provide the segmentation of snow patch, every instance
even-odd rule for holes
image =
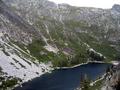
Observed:
[[[119,63],[119,61],[112,61],[110,62],[114,65],[118,65]]]
[[[3,35],[2,31],[1,33],[0,31],[0,37],[4,36]]]

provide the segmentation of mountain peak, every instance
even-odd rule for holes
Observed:
[[[114,10],[118,12],[120,12],[120,5],[118,4],[114,4],[112,8],[112,10]]]

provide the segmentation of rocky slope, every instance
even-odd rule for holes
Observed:
[[[106,78],[102,88],[100,89],[103,90],[120,90],[120,64],[116,65],[118,66],[113,66],[113,67],[108,69],[107,71],[108,71],[106,75]]]
[[[38,63],[37,59],[29,54],[29,52],[26,52],[17,46],[13,43],[5,32],[4,30],[6,29],[0,29],[1,30],[0,33],[0,89],[2,90],[6,90],[8,86],[9,87],[8,90],[9,90],[9,88],[14,86],[16,84],[30,80],[33,78],[37,77],[44,73],[49,71],[50,69],[50,65],[52,64],[47,64],[40,62],[42,63]]]
[[[51,63],[47,62],[47,63],[38,62],[38,61],[35,57],[31,55],[29,51],[26,47],[25,45],[31,42],[32,42],[32,36],[36,37],[38,34],[39,38],[41,36],[37,33],[36,33],[34,28],[26,22],[19,16],[12,11],[12,9],[9,9],[9,8],[4,2],[0,1],[0,90],[4,90],[8,89],[12,87],[16,84],[30,80],[33,78],[34,78],[41,75],[42,74],[49,71]],[[17,43],[17,42],[25,44],[21,48]]]
[[[92,48],[96,51],[102,54],[108,59],[118,59],[119,53],[119,29],[120,25],[119,24],[119,20],[120,14],[117,8],[120,5],[114,5],[112,9],[108,9],[106,10],[97,8],[73,7],[68,5],[62,4],[64,5],[57,5],[53,3],[46,0],[35,0],[37,1],[31,0],[26,0],[28,1],[20,0],[22,1],[16,0],[9,0],[9,2],[5,0],[4,1],[11,9],[16,14],[23,18],[22,19],[16,20],[18,24],[19,28],[20,27],[20,23],[26,25],[23,27],[28,29],[30,30],[23,31],[22,34],[25,31],[27,33],[27,34],[24,33],[24,36],[20,35],[20,31],[19,34],[15,39],[19,39],[16,41],[25,42],[22,44],[29,43],[28,48],[31,52],[32,55],[36,57],[41,61],[41,58],[39,58],[40,51],[41,51],[48,54],[50,52],[46,52],[49,51],[53,52],[52,55],[57,55],[54,53],[60,53],[64,59],[68,58],[68,57],[73,59],[78,56],[81,55],[83,60],[82,61],[86,60],[87,56],[86,51],[88,48]],[[48,56],[47,61],[51,60],[55,59],[50,55],[51,59]],[[37,43],[39,43],[41,47],[37,46],[32,45]],[[36,47],[40,49],[38,50],[34,50],[31,48]],[[43,54],[41,57],[42,57],[44,61],[44,57]],[[18,16],[17,15],[14,19],[18,18]],[[16,36],[12,35],[13,39]],[[36,40],[37,39],[40,41],[36,42]],[[24,24],[22,20],[25,20]],[[32,32],[33,36],[31,36],[31,32]],[[34,52],[36,52],[36,55],[34,55]],[[59,55],[55,57],[59,58]],[[33,37],[36,36],[35,40]],[[30,32],[29,36],[28,32]],[[26,21],[27,24],[25,24]]]
[[[53,3],[46,0],[0,0],[0,57],[0,67],[2,68],[2,72],[6,72],[9,76],[13,76],[22,79],[25,81],[40,75],[47,70],[48,66],[44,63],[52,63],[52,65],[56,67],[71,66],[91,60],[104,61],[119,60],[120,50],[119,42],[120,38],[120,16],[119,5],[115,5],[110,9],[91,8],[81,7],[75,7],[64,4],[59,4],[57,5]]]

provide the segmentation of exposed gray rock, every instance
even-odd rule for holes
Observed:
[[[119,4],[115,4],[112,8],[112,10],[114,10],[118,12],[120,12],[120,5]]]
[[[110,70],[107,74],[107,76],[104,88],[101,90],[120,90],[120,64],[116,66],[115,66],[111,69]]]

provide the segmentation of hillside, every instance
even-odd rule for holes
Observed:
[[[114,5],[111,9],[107,9],[79,7],[75,7],[65,4],[57,4],[50,2],[46,0],[0,0],[0,57],[0,61],[1,73],[8,73],[7,76],[11,76],[19,78],[25,81],[40,75],[49,70],[51,66],[54,67],[68,67],[72,66],[89,61],[98,61],[109,62],[113,60],[120,60],[120,47],[119,43],[120,39],[120,10],[119,12],[120,5]],[[2,74],[2,76],[6,75],[6,74]]]

